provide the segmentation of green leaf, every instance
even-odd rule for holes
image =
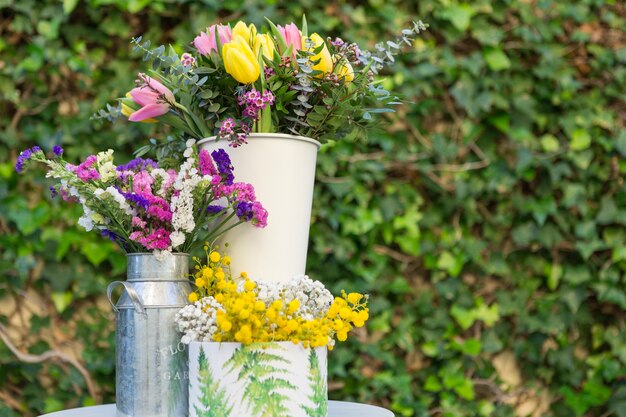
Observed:
[[[454,391],[461,397],[469,401],[473,401],[475,395],[473,383],[470,379],[465,378],[462,383],[454,387]]]
[[[450,313],[457,322],[461,327],[462,329],[466,330],[471,327],[476,320],[474,312],[463,308],[457,305],[458,304],[453,304],[452,308],[450,309]]]
[[[109,245],[105,246],[101,244],[94,242],[87,242],[81,245],[81,253],[85,255],[91,264],[97,266],[105,260],[109,256],[110,252]]]
[[[544,151],[547,152],[553,152],[557,151],[560,147],[560,144],[558,140],[555,136],[550,134],[546,134],[541,137],[540,142]]]
[[[472,6],[468,4],[462,4],[456,5],[456,4],[450,6],[441,13],[442,17],[452,23],[452,25],[460,31],[463,32],[467,30],[470,24],[472,17],[477,13]]]
[[[69,14],[73,11],[78,3],[79,0],[63,0],[63,10],[64,14],[68,15]]]
[[[437,262],[437,267],[447,272],[450,276],[455,277],[459,275],[465,262],[462,256],[458,255],[456,256],[451,253],[445,250],[440,256]]]
[[[615,147],[621,155],[622,157],[626,157],[626,130],[622,130],[619,134],[615,142]]]
[[[591,137],[587,131],[579,128],[573,131],[571,136],[570,143],[570,149],[577,151],[585,150],[590,147],[591,141]]]
[[[429,375],[426,380],[424,384],[424,390],[430,392],[438,392],[442,390],[442,386],[438,378],[434,375]]]
[[[483,52],[484,59],[491,70],[495,71],[499,71],[504,70],[510,68],[511,64],[509,59],[505,53],[501,49],[497,48],[486,48]]]
[[[58,313],[63,313],[71,303],[73,298],[73,294],[70,290],[66,292],[54,292],[51,294],[51,298],[55,307]]]

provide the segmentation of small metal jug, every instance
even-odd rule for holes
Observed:
[[[117,417],[186,417],[188,413],[188,354],[186,345],[181,343],[181,335],[178,331],[174,318],[179,309],[187,304],[191,288],[188,278],[189,255],[174,253],[160,261],[154,255],[147,253],[133,253],[127,255],[127,281],[115,281],[108,285],[107,295],[116,313],[116,395]],[[125,289],[115,305],[111,297],[114,288],[121,285]]]

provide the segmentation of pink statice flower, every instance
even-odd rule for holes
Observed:
[[[151,194],[151,187],[154,182],[154,178],[146,171],[140,171],[134,175],[133,180],[133,190],[135,193],[144,194],[148,193]]]
[[[198,158],[199,171],[203,176],[208,175],[212,176],[218,174],[218,172],[214,165],[213,161],[209,153],[206,149],[202,149],[199,153]]]
[[[76,167],[76,174],[82,181],[86,182],[99,179],[100,175],[97,169],[93,168],[97,162],[97,155],[89,155],[85,161]]]

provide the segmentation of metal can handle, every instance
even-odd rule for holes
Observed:
[[[117,286],[122,285],[128,294],[130,299],[134,306],[137,313],[147,315],[146,311],[142,301],[139,295],[135,290],[128,282],[124,281],[115,281],[110,283],[107,287],[107,297],[115,312],[118,312],[118,309],[112,299],[112,292]]]

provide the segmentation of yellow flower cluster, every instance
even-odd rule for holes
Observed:
[[[248,278],[244,271],[236,280],[232,278],[230,267],[230,258],[205,246],[207,261],[204,265],[196,258],[196,272],[194,276],[197,290],[189,295],[189,302],[196,302],[199,298],[211,296],[224,308],[216,311],[216,323],[218,330],[213,336],[215,342],[237,342],[248,344],[255,342],[290,341],[313,347],[328,346],[331,350],[334,344],[333,339],[345,341],[352,328],[363,326],[368,318],[367,296],[357,293],[342,293],[342,297],[336,297],[324,316],[307,320],[299,314],[300,300],[294,299],[287,303],[280,299],[269,302],[259,300],[257,284]]]

